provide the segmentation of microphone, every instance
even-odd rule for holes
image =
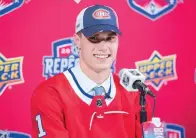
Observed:
[[[145,78],[145,76],[140,72],[136,69],[124,69],[120,70],[119,74],[120,80],[120,84],[128,91],[130,91],[135,92],[139,90],[140,92],[144,92],[152,97],[156,97],[155,96],[148,87],[144,84]]]

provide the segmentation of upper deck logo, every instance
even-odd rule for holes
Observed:
[[[176,6],[177,5],[177,1],[183,3],[183,0],[127,0],[130,7],[137,12],[152,20],[155,20],[159,18],[167,13],[171,12]]]
[[[10,59],[5,58],[0,52],[0,95],[2,95],[4,91],[8,86],[22,83],[24,82],[23,78],[22,67],[23,57],[9,58]]]
[[[182,126],[176,124],[172,124],[168,123],[166,125],[166,134],[167,138],[185,138],[185,128]]]
[[[176,68],[176,55],[162,56],[156,51],[154,51],[150,58],[150,59],[145,60],[136,62],[136,68],[146,76],[146,84],[152,85],[157,91],[161,88],[162,85],[168,81],[172,80],[176,80],[177,79]]]
[[[24,2],[24,0],[0,0],[0,17],[20,7],[21,7]]]

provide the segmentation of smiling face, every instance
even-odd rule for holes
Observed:
[[[77,46],[78,46],[80,55],[80,65],[89,70],[92,70],[98,73],[99,72],[106,70],[109,71],[112,65],[112,64],[116,57],[118,46],[118,36],[113,32],[99,32],[90,37],[85,37],[82,33],[79,35],[74,35],[74,41]]]

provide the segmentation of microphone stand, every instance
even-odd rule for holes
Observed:
[[[147,94],[143,88],[142,87],[138,87],[138,89],[140,92],[140,103],[141,107],[140,114],[140,123],[142,127],[142,138],[144,138],[143,121],[144,122],[148,121],[147,120],[146,104],[146,94]]]
[[[147,117],[146,106],[146,94],[147,94],[144,90],[144,89],[140,87],[137,89],[141,92],[140,97],[140,103],[141,107],[140,114],[140,122],[142,125],[142,123],[147,121]]]

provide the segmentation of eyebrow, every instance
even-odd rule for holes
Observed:
[[[113,35],[117,36],[117,33],[113,32],[111,32],[107,35],[109,36],[113,36]],[[100,34],[98,33],[94,35],[92,36],[100,36]]]
[[[108,34],[109,36],[116,35],[118,34],[114,32],[112,32]]]

